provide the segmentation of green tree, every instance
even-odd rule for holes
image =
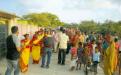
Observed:
[[[63,21],[62,23],[57,16],[53,14],[49,13],[30,13],[32,14],[24,15],[23,18],[27,20],[28,20],[29,23],[33,23],[39,26],[50,27],[55,27],[63,25]]]
[[[80,30],[86,32],[96,32],[97,30],[97,23],[93,21],[82,21],[79,26]]]

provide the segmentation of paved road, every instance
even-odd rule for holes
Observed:
[[[39,65],[32,64],[30,59],[29,69],[27,73],[23,74],[20,75],[84,75],[83,67],[82,70],[75,71],[77,70],[75,70],[71,72],[70,73],[69,68],[70,56],[69,55],[67,56],[66,65],[65,66],[59,65],[57,63],[57,54],[53,54],[52,59],[52,61],[49,69],[43,68],[40,67],[40,63]],[[0,61],[0,71],[1,75],[4,75],[4,73],[6,69],[6,60],[1,61],[3,62]],[[102,70],[99,66],[98,71],[98,75],[104,75]],[[91,75],[95,75],[92,73],[88,74]]]

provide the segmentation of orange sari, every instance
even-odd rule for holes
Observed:
[[[20,66],[21,72],[26,72],[28,70],[28,66],[30,54],[30,45],[29,47],[30,43],[30,40],[28,40],[24,39],[23,41],[22,39],[22,46],[23,44],[22,52],[20,56]]]

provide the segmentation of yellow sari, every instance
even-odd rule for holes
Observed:
[[[105,75],[111,75],[115,72],[117,65],[117,53],[115,47],[115,43],[113,41],[110,46],[107,48],[106,53],[104,59],[104,71]]]
[[[22,40],[22,46],[23,44],[22,52],[20,56],[20,63],[19,61],[21,72],[26,72],[28,70],[28,66],[30,54],[30,45],[29,47],[30,43],[30,40]]]
[[[40,41],[43,39],[44,35],[43,33],[42,35],[38,35],[37,39],[36,39],[33,41],[32,52],[33,63],[36,64],[38,64],[41,57],[41,53],[40,55],[42,47],[40,44]]]

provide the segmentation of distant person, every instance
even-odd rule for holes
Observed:
[[[31,41],[32,47],[32,54],[33,64],[39,64],[39,62],[41,58],[42,54],[41,56],[42,46],[42,42],[44,35],[44,33],[42,29],[41,30],[35,33]]]
[[[119,52],[119,58],[118,56],[119,60],[118,62],[121,63],[121,37],[119,37],[119,49],[118,54]],[[119,75],[121,72],[121,64],[117,65],[119,66]]]
[[[58,41],[58,35],[57,31],[53,31],[53,35],[54,43],[54,51],[55,53],[58,52],[58,43],[59,39]]]
[[[75,45],[72,45],[72,47],[70,51],[71,53],[71,61],[70,68],[71,66],[70,71],[72,71],[76,68],[77,56],[77,49]]]
[[[119,42],[118,40],[119,46],[119,51],[121,54],[121,37],[119,37]]]
[[[39,64],[40,56],[40,40],[38,36],[39,34],[39,32],[35,32],[35,34],[34,34],[32,39],[31,42],[32,46],[31,50],[33,51],[31,51],[33,62],[33,64]]]
[[[94,32],[91,32],[90,36],[89,34],[89,40],[91,41],[96,40],[96,38],[94,34]]]
[[[14,75],[19,75],[19,71],[20,73],[19,68],[18,60],[19,58],[21,49],[21,45],[20,41],[18,37],[19,32],[18,31],[18,27],[17,26],[13,26],[11,29],[12,35],[10,35],[8,36],[6,41],[7,45],[7,69],[5,73],[5,75],[11,75],[11,74],[14,68]]]
[[[79,39],[80,31],[76,31],[75,34],[74,36],[73,34],[72,41],[72,45],[74,45],[78,48]]]
[[[69,40],[69,38],[66,34],[64,29],[61,27],[60,29],[61,33],[59,35],[59,46],[58,59],[58,64],[65,65],[65,61],[66,55],[67,44]]]
[[[97,47],[96,41],[94,40],[92,40],[92,53],[96,52],[95,51],[96,46]]]
[[[93,61],[94,72],[98,73],[97,72],[98,63],[100,62],[100,53],[97,46],[96,48],[95,46],[95,51],[93,53],[93,59],[92,57]]]
[[[83,60],[86,60],[82,58],[84,57],[83,56],[84,52],[83,53],[84,50],[82,42],[79,42],[78,46],[79,44],[79,46],[77,50],[77,56],[78,58],[76,70],[80,69],[79,70],[81,69],[81,65],[83,64]]]
[[[107,75],[113,75],[116,70],[117,66],[117,52],[115,46],[116,48],[114,40],[110,34],[107,38],[107,42],[108,40],[109,45],[105,52],[104,63],[104,69],[103,67],[104,71],[104,74]]]

